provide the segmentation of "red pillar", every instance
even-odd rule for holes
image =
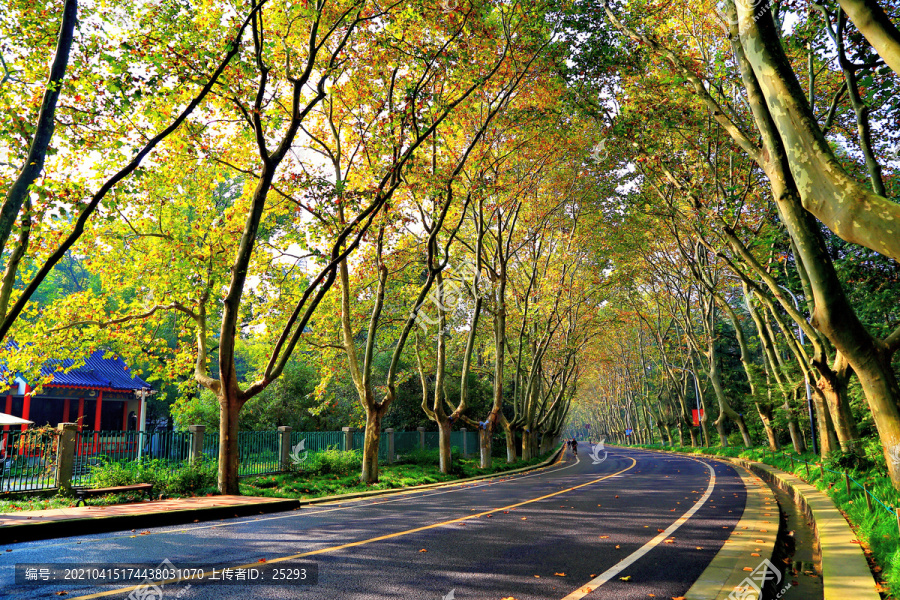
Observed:
[[[95,416],[94,423],[94,430],[98,432],[101,428],[101,412],[103,396],[103,392],[100,390],[96,404]]]
[[[63,421],[64,423],[69,422],[70,412],[70,398],[64,399]]]
[[[12,403],[13,397],[11,393],[7,395],[6,401],[5,408],[4,412],[7,414],[11,414],[12,408]],[[3,427],[3,431],[9,431],[9,425]]]
[[[95,433],[94,438],[95,452],[99,451],[97,447],[99,440],[99,433],[101,426],[101,412],[102,406],[103,394],[102,389],[98,395],[96,403],[95,417],[94,424],[94,429]]]
[[[31,394],[31,390],[30,386],[26,384],[25,390],[25,394],[23,404],[23,410],[22,419],[28,419],[30,414]],[[21,431],[26,431],[28,427],[27,423],[21,426]]]
[[[128,425],[128,404],[127,400],[122,402],[123,409],[122,431],[127,431]]]
[[[84,407],[84,398],[79,398],[77,419],[76,419],[78,431],[81,431],[83,427]]]

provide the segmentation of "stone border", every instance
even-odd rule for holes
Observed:
[[[748,465],[751,470],[773,484],[792,494],[794,500],[804,511],[812,523],[818,546],[817,550],[821,557],[824,600],[880,600],[881,596],[876,590],[876,583],[864,554],[863,550],[849,524],[830,497],[796,476],[766,464],[753,462],[742,459],[734,459]]]

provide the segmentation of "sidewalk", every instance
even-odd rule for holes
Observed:
[[[88,506],[9,513],[0,513],[0,543],[5,544],[33,540],[139,528],[154,527],[298,509],[301,503],[295,499],[222,495],[214,496],[174,499],[105,506]]]

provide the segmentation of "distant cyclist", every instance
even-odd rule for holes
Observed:
[[[577,456],[577,442],[575,438],[573,437],[570,443],[572,450],[574,456]]]

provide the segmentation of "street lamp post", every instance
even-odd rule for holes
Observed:
[[[811,432],[811,440],[812,450],[814,454],[818,454],[812,405],[811,400],[811,387],[809,383],[809,373],[807,372],[804,377],[805,381],[806,392]],[[798,313],[800,312],[799,303],[795,294],[787,288],[782,287],[781,289],[787,292],[792,298],[796,309]],[[799,324],[797,324],[799,342],[801,346],[804,344],[805,339],[803,331]]]
[[[142,453],[146,428],[146,417],[147,413],[146,404],[146,398],[156,392],[150,388],[140,388],[134,391],[135,395],[140,400],[140,421],[138,425],[138,460],[142,458]]]

